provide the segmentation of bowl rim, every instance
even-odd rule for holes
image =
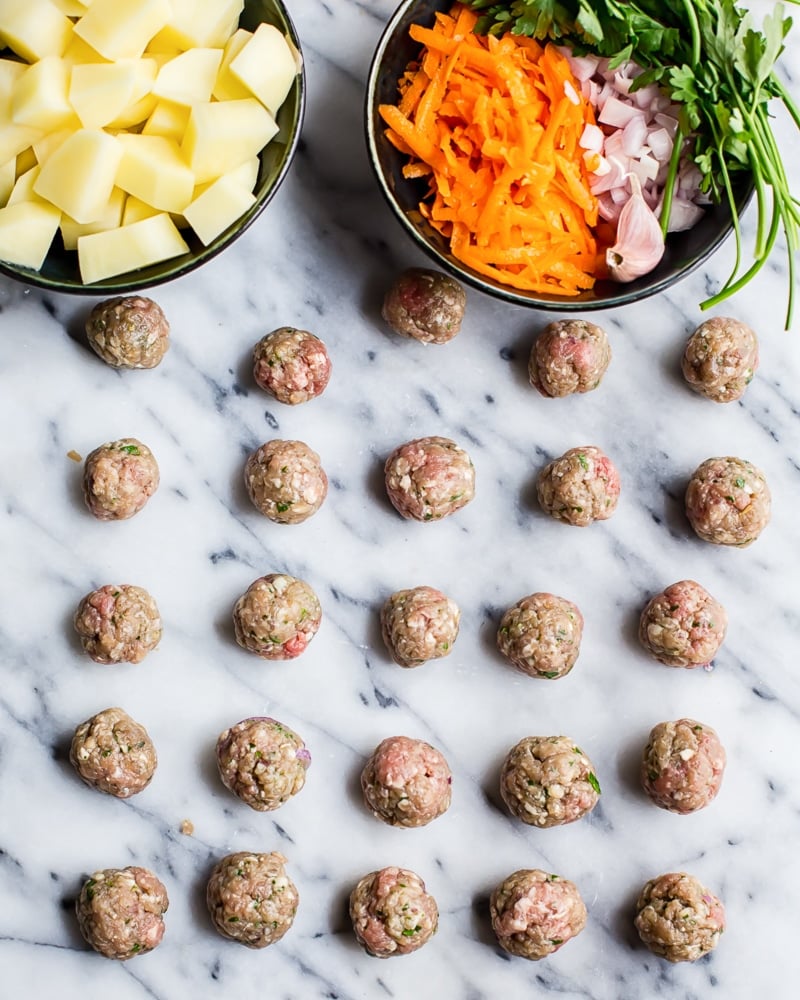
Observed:
[[[90,284],[70,282],[60,278],[51,278],[41,272],[0,260],[0,274],[31,286],[59,293],[82,296],[109,296],[129,294],[162,285],[187,275],[222,253],[252,226],[277,193],[291,165],[300,142],[306,107],[306,72],[299,35],[283,0],[270,0],[285,23],[288,35],[300,56],[300,65],[293,86],[297,88],[296,108],[282,164],[268,192],[243,217],[231,224],[234,228],[225,237],[221,234],[210,245],[175,258],[147,266],[139,271],[131,271]],[[174,268],[160,275],[149,275],[147,271],[174,263]]]
[[[441,252],[428,241],[409,215],[398,203],[389,183],[386,167],[380,153],[378,136],[385,128],[377,110],[377,94],[381,81],[385,79],[383,64],[387,49],[402,28],[406,30],[411,22],[410,11],[421,0],[401,0],[382,32],[368,69],[364,107],[364,128],[369,161],[383,197],[405,231],[426,255],[453,276],[485,294],[523,307],[569,313],[613,309],[659,294],[686,278],[712,256],[735,230],[731,220],[715,234],[713,238],[681,266],[659,278],[651,278],[652,272],[627,285],[606,280],[597,284],[619,290],[607,298],[598,298],[593,289],[573,297],[535,293],[529,294],[483,276]],[[743,183],[736,200],[740,220],[755,194],[751,177],[747,184]],[[449,8],[455,0],[434,0],[431,13]]]

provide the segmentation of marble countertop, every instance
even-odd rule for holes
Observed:
[[[152,291],[172,323],[172,348],[158,370],[120,374],[103,365],[84,345],[81,329],[92,300],[50,295],[0,277],[0,997],[139,1000],[230,997],[491,1000],[557,994],[565,1000],[644,1000],[649,997],[789,1000],[800,973],[796,936],[800,903],[800,672],[796,669],[800,597],[799,333],[782,331],[787,279],[782,250],[748,288],[719,311],[752,324],[761,337],[761,368],[741,402],[719,407],[688,391],[678,372],[683,343],[701,318],[697,303],[728,274],[732,246],[667,294],[595,317],[608,329],[615,357],[602,387],[586,396],[547,401],[526,384],[530,343],[548,317],[469,292],[464,330],[449,346],[427,347],[394,337],[379,320],[380,299],[399,268],[423,262],[383,203],[368,167],[362,136],[363,86],[372,50],[394,6],[392,0],[292,0],[290,7],[305,48],[309,95],[303,142],[291,173],[270,208],[237,244],[196,273]],[[598,808],[578,824],[547,830],[527,829],[504,812],[497,790],[501,758],[525,734],[570,734],[592,757],[604,791]],[[204,886],[216,858],[243,849],[282,850],[302,898],[295,925],[277,946],[254,953],[216,935],[205,912]],[[87,949],[77,930],[73,900],[87,872],[132,863],[152,868],[166,884],[171,900],[163,946],[129,963],[108,962]],[[585,932],[545,962],[510,959],[496,947],[488,919],[487,895],[504,876],[522,867],[543,867],[576,881],[590,912]],[[256,814],[226,791],[215,773],[216,734],[243,717],[273,715],[301,732],[314,756],[305,790],[276,813]],[[382,738],[396,733],[424,738],[443,750],[454,772],[452,808],[419,831],[390,829],[365,812],[357,784],[365,758]],[[709,808],[682,818],[652,806],[637,785],[637,760],[652,725],[685,715],[716,727],[729,755],[723,789]],[[693,872],[724,900],[729,926],[715,952],[698,963],[672,966],[644,950],[631,926],[634,899],[646,879],[672,869]],[[391,863],[415,869],[441,907],[440,932],[416,955],[382,962],[362,953],[345,915],[348,893],[362,874]],[[382,491],[382,461],[397,444],[427,433],[449,435],[469,450],[477,470],[477,498],[459,514],[438,524],[412,524],[397,517]],[[746,551],[712,546],[693,536],[681,507],[686,481],[705,457],[731,454],[748,458],[765,471],[774,499],[772,523]],[[700,580],[729,610],[729,633],[712,672],[667,669],[645,655],[635,636],[639,612],[649,595],[684,577]],[[323,603],[323,627],[305,654],[293,662],[267,664],[236,647],[230,620],[232,604],[254,578],[287,571],[310,582]],[[97,794],[79,782],[64,754],[74,726],[98,710],[117,703],[149,729],[161,761],[150,788],[126,802]],[[574,599],[587,618],[582,651],[573,673],[558,682],[535,681],[513,671],[493,648],[501,610],[537,589]],[[111,581],[140,583],[157,598],[165,624],[161,646],[138,666],[100,667],[83,656],[70,624],[77,602],[89,589]],[[241,481],[245,455],[270,437],[300,438],[319,451],[332,485],[322,511],[300,527],[274,526],[251,507]],[[622,497],[614,518],[579,531],[546,518],[536,506],[533,487],[538,469],[567,448],[592,443],[607,451],[621,471]],[[80,499],[81,467],[66,456],[130,434],[148,443],[161,464],[161,487],[141,514],[121,524],[94,521]],[[462,631],[450,656],[412,671],[394,666],[381,643],[377,610],[391,591],[424,583],[442,588],[462,609]],[[248,363],[253,343],[285,323],[314,331],[328,344],[335,370],[326,394],[306,406],[283,407],[255,388]],[[793,31],[783,73],[800,66],[800,31]],[[782,118],[776,126],[791,151],[797,142]],[[800,190],[800,170],[789,154],[794,190]]]

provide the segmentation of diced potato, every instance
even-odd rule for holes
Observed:
[[[148,204],[135,196],[129,195],[126,199],[124,206],[122,220],[122,225],[129,225],[135,222],[160,214],[159,210]]]
[[[112,121],[108,126],[109,129],[125,129],[137,126],[144,122],[152,112],[156,105],[158,100],[154,94],[149,93],[123,111],[123,113]]]
[[[164,137],[173,139],[179,143],[184,135],[188,121],[190,111],[188,107],[167,101],[158,101],[142,130],[142,134],[149,135],[160,135]]]
[[[184,216],[203,244],[208,245],[221,233],[252,206],[256,200],[252,193],[228,176],[223,176],[214,182],[185,209]]]
[[[47,203],[38,200],[31,202],[20,202],[0,209],[0,259],[10,263],[36,270],[41,268],[59,225],[61,214],[58,209]]]
[[[16,60],[8,59],[0,59],[0,109],[9,101],[13,90],[20,77],[25,71],[26,65]]]
[[[222,47],[236,25],[244,5],[243,0],[172,0],[172,15],[169,20],[165,34],[176,40],[180,48],[187,49],[194,47]]]
[[[252,96],[250,91],[230,72],[230,63],[252,37],[252,32],[240,28],[227,40],[223,53],[222,59],[215,83],[212,91],[213,97],[220,101],[242,99]]]
[[[192,199],[195,180],[193,172],[187,165],[176,142],[161,136],[130,133],[118,135],[117,140],[123,150],[123,154],[116,177],[116,182],[122,189],[146,202],[161,211],[182,213]]]
[[[20,152],[16,158],[16,177],[18,178],[38,164],[38,160],[34,148],[31,146]]]
[[[169,21],[172,11],[170,0],[93,0],[86,14],[75,23],[74,32],[91,46],[108,59],[133,58],[139,57],[155,34]]]
[[[79,266],[83,282],[90,284],[118,274],[122,274],[181,255],[190,250],[167,213],[162,213],[113,230],[80,237],[78,241]]]
[[[84,128],[101,128],[113,120],[132,103],[137,77],[136,60],[121,60],[115,63],[92,63],[73,66],[69,88],[69,99]]]
[[[70,17],[79,17],[83,15],[90,4],[91,0],[84,3],[79,0],[52,0],[53,4],[66,15]]]
[[[43,58],[26,69],[17,82],[12,93],[11,104],[11,115],[15,124],[28,126],[48,132],[63,127],[74,120],[74,111],[68,98],[69,67],[60,57],[50,56]]]
[[[66,215],[62,215],[60,225],[62,240],[66,250],[77,250],[77,241],[82,236],[117,228],[122,224],[123,210],[126,198],[125,192],[115,187],[112,192],[104,213],[99,219],[91,223],[80,224]]]
[[[260,162],[258,157],[253,157],[226,175],[248,191],[252,191],[255,187],[258,177]]]
[[[49,55],[61,57],[72,35],[72,22],[49,0],[0,0],[0,41],[30,63]]]
[[[10,116],[7,109],[5,115],[0,101],[0,163],[4,163],[15,158],[19,154],[39,140],[44,134],[42,130],[29,127],[16,125],[10,121]]]
[[[273,115],[283,103],[290,90],[298,71],[294,54],[281,32],[271,24],[262,23],[230,64],[230,72],[252,92]]]
[[[36,193],[51,202],[79,223],[94,222],[102,216],[110,197],[123,153],[122,144],[114,137],[98,130],[79,129],[63,142],[49,157],[44,164],[35,186]]]
[[[267,142],[277,134],[278,127],[273,118],[255,98],[195,105],[191,112],[182,146],[185,157],[195,175],[196,183],[202,183],[227,173],[246,161],[256,156]]]
[[[34,191],[34,185],[40,173],[40,168],[37,163],[22,174],[18,174],[16,181],[6,203],[9,205],[17,204],[22,202],[43,201]]]
[[[222,50],[211,48],[195,48],[180,54],[161,66],[152,89],[155,96],[180,104],[190,106],[196,103],[210,102],[212,89],[216,80],[222,56]]]
[[[74,128],[62,129],[46,134],[34,143],[32,147],[36,160],[40,164],[44,163],[48,158],[75,130]]]
[[[16,178],[16,159],[14,157],[0,166],[0,207],[4,207],[6,204],[15,184]]]
[[[69,65],[76,65],[90,63],[106,63],[110,61],[108,60],[77,35],[73,34],[72,38],[64,52],[63,58]]]

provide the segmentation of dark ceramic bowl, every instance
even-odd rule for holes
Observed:
[[[0,261],[0,272],[29,284],[60,292],[93,295],[124,294],[163,283],[187,274],[215,256],[231,244],[251,225],[272,199],[290,167],[300,137],[305,103],[305,78],[301,70],[277,116],[278,133],[259,155],[260,166],[254,193],[256,200],[249,210],[206,247],[190,230],[181,230],[190,249],[186,254],[139,270],[86,285],[81,281],[76,251],[65,251],[58,235],[40,271],[36,271]],[[301,50],[299,38],[282,0],[246,0],[239,25],[252,31],[262,22],[273,24],[290,38],[297,50]]]
[[[593,289],[574,297],[567,297],[515,290],[474,271],[456,259],[449,250],[448,241],[422,218],[417,207],[428,189],[425,181],[405,179],[402,175],[402,167],[406,159],[385,137],[385,126],[378,112],[378,105],[397,102],[397,82],[408,63],[418,56],[421,47],[408,36],[411,23],[431,26],[436,12],[450,10],[453,0],[403,0],[387,25],[374,55],[368,77],[365,116],[366,135],[370,160],[383,194],[407,233],[436,263],[456,277],[486,293],[519,305],[564,312],[611,308],[661,292],[692,272],[715,251],[732,231],[731,215],[727,205],[709,206],[702,220],[686,232],[669,234],[665,255],[654,271],[628,284],[598,280]],[[737,210],[743,211],[752,195],[752,184],[742,184],[736,195]]]

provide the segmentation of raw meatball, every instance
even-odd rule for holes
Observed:
[[[218,862],[211,875],[207,888],[207,905],[215,928],[223,936],[252,948],[263,948],[280,940],[292,926],[300,898],[296,888],[284,869],[286,859],[280,852],[258,853],[239,852],[227,856]]]
[[[86,323],[86,332],[88,341],[93,350],[110,366],[120,369],[152,369],[161,362],[169,347],[170,325],[158,304],[145,296],[131,296],[123,298],[114,298],[97,304],[93,309]]]
[[[500,788],[501,796],[512,814],[525,823],[543,828],[569,823],[581,818],[594,808],[600,796],[600,786],[590,760],[574,742],[565,736],[526,737],[514,746],[507,756],[501,770]]]
[[[386,738],[377,747],[365,765],[361,777],[361,782],[365,803],[375,816],[390,825],[408,828],[424,826],[441,815],[449,808],[451,800],[451,772],[443,754],[426,742],[401,736]]]
[[[694,877],[685,873],[667,873],[647,882],[638,898],[635,926],[643,943],[654,953],[672,962],[695,961],[715,948],[725,927],[725,912],[722,903]]]
[[[254,378],[259,387],[270,393],[280,402],[292,405],[306,402],[320,395],[326,389],[331,373],[331,364],[324,342],[309,332],[289,327],[282,327],[263,337],[254,347]]]
[[[275,810],[303,788],[311,757],[302,740],[295,732],[272,718],[248,718],[221,733],[215,746],[219,771],[223,784],[249,806],[258,811]]]
[[[722,782],[726,761],[726,754],[714,729],[690,719],[681,719],[674,722],[661,722],[653,728],[643,754],[641,773],[642,786],[654,803],[663,809],[680,814],[692,813],[706,806],[716,797]]]
[[[120,708],[109,708],[95,715],[77,727],[71,743],[70,760],[84,782],[102,792],[121,798],[127,798],[142,791],[150,783],[157,765],[156,750],[145,728],[135,721]]]
[[[690,668],[709,665],[723,642],[729,620],[724,608],[699,584],[691,580],[684,580],[671,585],[650,600],[641,614],[639,636],[644,647],[660,662],[669,666]]]
[[[593,323],[578,319],[552,321],[538,337],[533,346],[529,362],[529,378],[532,385],[543,395],[549,397],[564,397],[574,393],[584,393],[597,388],[611,361],[611,348],[605,330]]]
[[[431,587],[422,586],[407,590],[402,590],[393,594],[382,607],[380,617],[383,638],[395,662],[404,667],[415,667],[429,660],[449,655],[459,632],[460,612],[458,606],[441,592]]]
[[[272,440],[262,445],[251,454],[247,460],[244,473],[245,484],[251,500],[257,509],[272,521],[283,524],[298,524],[308,519],[320,508],[327,494],[328,484],[327,476],[321,466],[318,454],[303,442],[291,440]]]
[[[749,462],[733,457],[709,458],[699,466],[689,482],[686,494],[686,513],[692,527],[700,539],[717,544],[745,547],[754,542],[769,522],[771,509],[771,495],[763,473]]]
[[[386,294],[382,307],[382,316],[395,333],[426,343],[443,344],[454,338],[459,332],[466,308],[466,294],[460,284],[450,277],[440,272],[419,268],[411,268],[403,272]]]
[[[153,950],[161,941],[165,930],[163,916],[169,905],[167,891],[159,879],[147,869],[135,866],[119,869],[106,869],[97,871],[84,883],[76,903],[76,911],[81,934],[92,948],[107,958],[125,960]]]
[[[322,613],[317,596],[307,583],[288,575],[272,574],[255,580],[235,604],[233,615],[235,637],[240,646],[265,659],[276,660],[292,659],[302,653],[319,629]]]
[[[385,479],[387,493],[392,504],[403,517],[420,521],[438,520],[459,510],[473,499],[475,490],[475,474],[474,467],[467,452],[450,439],[433,436],[411,441],[399,447],[390,455],[385,464]]]
[[[568,600],[548,593],[535,593],[522,599],[503,614],[497,635],[498,650],[518,668],[530,676],[551,679],[562,677],[571,670],[579,655],[583,626],[583,616],[575,604]]]
[[[555,518],[576,526],[586,526],[597,520],[603,520],[611,517],[616,508],[620,492],[620,482],[618,472],[609,458],[598,447],[588,446],[571,449],[559,458],[547,465],[538,478],[537,491],[539,502],[543,510]]]
[[[691,336],[686,346],[682,361],[683,375],[692,389],[715,402],[726,402],[738,400],[743,394],[758,368],[759,358],[758,340],[754,331],[740,321],[730,318],[714,317],[702,323]]]
[[[101,520],[122,520],[132,517],[142,509],[159,486],[159,467],[150,449],[135,438],[126,438],[104,444],[92,451],[86,459],[83,482],[84,495],[88,508],[95,517]]]
[[[146,590],[137,586],[124,585],[106,585],[88,594],[82,599],[74,616],[74,625],[85,651],[96,663],[110,664],[123,662],[138,663],[159,643],[162,633],[160,613],[154,600]]]
[[[587,917],[587,911],[576,885],[570,881],[537,869],[516,871],[505,879],[493,892],[490,899],[490,912],[493,929],[502,948],[510,954],[532,960],[539,960],[552,954],[583,930]]]
[[[350,915],[357,940],[370,955],[380,958],[409,954],[421,948],[436,932],[438,924],[438,908],[435,898],[427,892],[423,880],[411,870],[395,867],[388,867],[371,873],[362,878],[351,893],[349,905]]]

